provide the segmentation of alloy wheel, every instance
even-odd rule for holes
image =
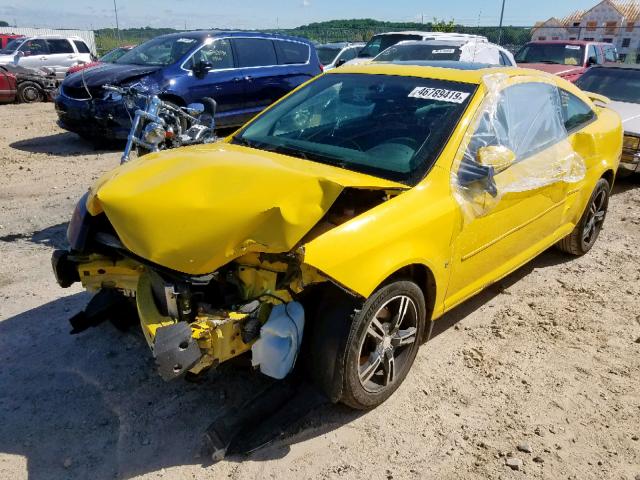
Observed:
[[[582,240],[585,245],[590,246],[594,243],[601,229],[605,219],[607,207],[607,193],[603,188],[597,192],[589,206],[587,219],[584,224],[582,235]]]
[[[418,321],[418,310],[414,301],[407,295],[398,295],[386,301],[371,318],[361,342],[359,353],[358,377],[362,386],[367,392],[377,393],[391,386],[411,361],[409,355],[410,345],[417,341],[416,337]]]

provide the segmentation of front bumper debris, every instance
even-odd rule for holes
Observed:
[[[192,330],[187,322],[178,322],[178,323],[157,329],[153,348],[153,352],[158,370],[159,374],[165,381],[169,381],[184,374],[196,364],[201,359],[202,355],[198,345],[192,336]]]
[[[74,283],[81,280],[80,279],[75,263],[69,260],[69,252],[62,250],[55,250],[52,255],[51,261],[52,263],[52,267],[57,283],[63,288],[68,288]]]

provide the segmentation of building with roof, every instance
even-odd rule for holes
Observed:
[[[633,63],[640,62],[638,52],[640,52],[640,2],[635,0],[603,0],[590,9],[582,11],[576,11],[561,19],[553,17],[545,21],[536,23],[532,31],[532,40],[576,40],[599,41],[613,44],[617,47],[621,60]]]

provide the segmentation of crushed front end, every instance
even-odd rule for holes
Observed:
[[[163,379],[170,380],[186,373],[198,374],[249,351],[259,338],[261,329],[271,317],[275,306],[283,305],[289,310],[307,286],[327,280],[311,267],[302,264],[298,252],[281,255],[249,253],[208,275],[189,275],[169,270],[136,257],[122,245],[103,214],[93,217],[86,213],[85,198],[78,205],[68,230],[70,250],[56,250],[52,257],[53,270],[59,285],[66,288],[79,280],[87,291],[108,296],[112,306],[122,306],[124,302],[113,302],[116,297],[135,306],[142,330],[155,358],[158,370]],[[72,320],[74,331],[78,332],[96,324],[95,319],[89,314]],[[111,310],[111,315],[120,315],[125,313]]]

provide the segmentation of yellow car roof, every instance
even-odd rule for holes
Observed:
[[[326,74],[346,74],[350,73],[369,74],[395,75],[400,76],[410,76],[424,78],[429,78],[475,84],[480,84],[485,76],[489,74],[501,73],[510,76],[518,76],[522,75],[543,77],[545,78],[554,77],[547,73],[536,70],[518,68],[514,67],[500,67],[500,66],[469,69],[433,66],[385,63],[367,63],[369,64],[351,65],[345,65],[337,69],[333,69]]]

